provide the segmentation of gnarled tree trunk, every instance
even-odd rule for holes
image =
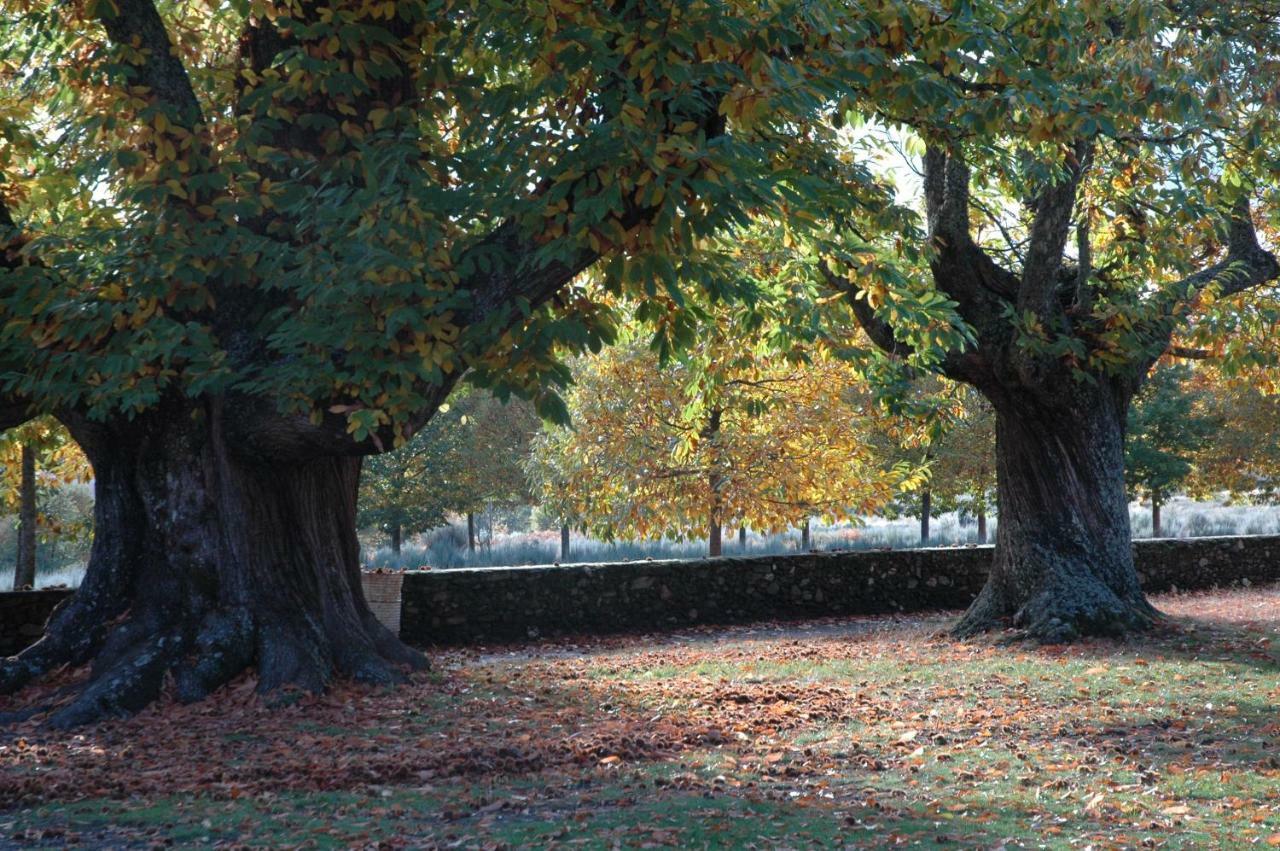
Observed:
[[[377,622],[362,594],[355,521],[360,459],[333,457],[290,463],[238,454],[227,438],[217,403],[199,406],[170,404],[124,425],[110,426],[72,419],[67,423],[93,465],[96,480],[95,537],[84,585],[52,616],[45,636],[28,650],[0,665],[0,688],[11,691],[58,665],[94,662],[89,680],[75,700],[51,715],[51,724],[63,727],[131,713],[154,699],[170,676],[180,700],[198,700],[249,667],[256,666],[261,693],[290,688],[319,692],[337,675],[377,684],[403,680],[407,669],[425,667],[426,659]]]
[[[986,586],[955,630],[960,635],[976,634],[1008,619],[1030,637],[1048,642],[1068,641],[1083,635],[1116,634],[1148,627],[1157,614],[1143,596],[1133,562],[1128,507],[1123,478],[1123,444],[1128,392],[1115,386],[1090,389],[1072,388],[1056,399],[1027,392],[997,396],[997,469],[1000,522],[997,532],[994,562]]]

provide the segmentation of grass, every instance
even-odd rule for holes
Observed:
[[[605,638],[434,652],[435,673],[394,692],[345,686],[278,711],[260,705],[247,678],[206,703],[186,707],[169,704],[74,735],[50,735],[33,722],[0,732],[0,843],[141,847],[160,842],[188,845],[347,847],[381,841],[415,847],[516,847],[560,844],[593,847],[798,847],[848,844],[873,847],[1234,847],[1280,843],[1280,727],[1273,708],[1280,696],[1280,587],[1156,599],[1171,618],[1168,628],[1141,638],[1045,648],[952,642],[939,636],[948,617],[872,618],[691,630],[662,636]]]

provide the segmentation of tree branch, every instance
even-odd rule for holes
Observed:
[[[1077,140],[1068,158],[1066,178],[1044,189],[1034,202],[1034,216],[1030,232],[1030,240],[1024,264],[1017,302],[1019,312],[1029,311],[1044,321],[1062,307],[1058,295],[1059,278],[1058,273],[1063,261],[1063,254],[1070,230],[1079,185],[1091,159],[1092,143],[1085,140]]]
[[[144,53],[141,62],[129,64],[134,71],[136,84],[148,87],[152,96],[172,110],[171,120],[176,119],[185,130],[192,131],[203,122],[202,112],[186,70],[170,38],[164,23],[152,0],[115,0],[98,4],[103,25],[112,41],[122,47],[139,49]]]

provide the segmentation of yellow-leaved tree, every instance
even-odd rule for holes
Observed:
[[[86,513],[70,519],[41,505],[41,491],[48,492],[62,485],[88,481],[91,474],[86,458],[63,427],[51,417],[40,417],[0,434],[0,507],[5,515],[17,515],[17,533],[13,588],[18,589],[35,587],[38,539],[60,536],[82,537],[88,533],[91,524]]]
[[[905,465],[886,469],[868,437],[882,414],[860,371],[828,341],[775,345],[780,338],[768,333],[749,339],[726,308],[701,325],[701,340],[667,362],[635,336],[577,365],[575,386],[567,400],[574,427],[549,429],[535,441],[531,476],[545,503],[554,503],[565,520],[604,538],[707,538],[709,556],[721,555],[723,527],[732,524],[770,533],[805,524],[812,515],[832,520],[874,512],[908,484],[913,472]]]

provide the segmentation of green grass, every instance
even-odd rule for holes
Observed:
[[[0,735],[0,795],[15,802],[0,811],[0,843],[125,847],[233,845],[344,848],[399,837],[412,847],[818,847],[1239,847],[1280,842],[1280,667],[1270,647],[1280,632],[1257,612],[1280,611],[1280,592],[1258,591],[1160,602],[1181,619],[1179,628],[1140,639],[1043,649],[938,640],[939,617],[848,631],[798,631],[763,640],[749,630],[700,631],[690,639],[652,645],[606,639],[583,655],[453,653],[437,660],[438,673],[398,692],[348,690],[282,710],[229,700],[223,709],[173,707],[75,736],[54,736],[30,727]]]

